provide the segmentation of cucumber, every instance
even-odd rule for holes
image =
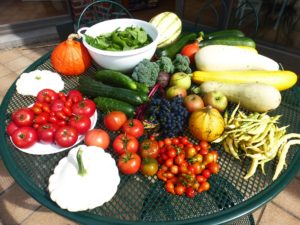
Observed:
[[[243,37],[245,36],[243,32],[239,30],[235,29],[230,29],[232,30],[224,30],[212,32],[204,34],[202,34],[203,39],[206,40],[217,38],[230,37]]]
[[[107,84],[114,86],[125,88],[133,90],[137,90],[137,86],[135,82],[128,76],[118,71],[110,70],[99,70],[101,71],[97,71],[94,77],[95,77],[95,79],[104,83]]]
[[[135,82],[137,86],[137,90],[138,92],[148,94],[149,93],[149,89],[145,84],[135,81]]]
[[[223,45],[240,46],[246,46],[254,48],[256,47],[256,44],[253,39],[246,37],[219,37],[221,38],[216,38],[208,40],[204,40],[199,43],[200,47],[202,47],[210,45]]]
[[[135,113],[135,108],[131,105],[123,101],[118,100],[111,98],[101,97],[97,97],[93,99],[96,104],[97,108],[106,113],[108,112],[115,111],[121,111],[125,113],[129,118],[133,117]]]
[[[147,101],[148,97],[143,93],[138,93],[138,92],[123,88],[114,87],[107,85],[104,84],[89,77],[80,76],[79,81],[79,85],[78,90],[84,94],[85,95],[92,97],[98,97],[96,96],[107,97],[117,99],[123,101],[124,101],[133,105],[139,105]]]
[[[196,40],[197,36],[197,34],[195,33],[189,33],[185,34],[181,34],[177,40],[178,41],[176,41],[169,45],[165,48],[157,51],[157,55],[160,57],[162,56],[166,56],[172,59],[176,56],[177,52],[178,54],[184,46],[189,43]]]

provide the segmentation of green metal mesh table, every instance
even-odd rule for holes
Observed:
[[[293,146],[288,153],[286,161],[287,167],[275,182],[271,181],[276,165],[276,161],[266,164],[266,176],[259,171],[247,181],[243,179],[251,162],[247,160],[239,162],[223,151],[220,145],[212,146],[219,151],[219,161],[221,168],[219,174],[215,175],[210,179],[211,189],[191,199],[186,197],[170,195],[163,187],[163,182],[153,177],[149,178],[139,174],[129,176],[121,175],[121,181],[116,194],[111,200],[100,207],[88,211],[72,213],[58,207],[50,198],[47,189],[49,176],[53,173],[54,168],[62,157],[67,155],[68,151],[61,152],[56,154],[38,156],[24,153],[14,147],[5,131],[6,125],[10,119],[10,112],[22,106],[27,106],[34,102],[34,98],[21,96],[16,91],[15,82],[10,88],[4,98],[1,106],[0,131],[1,155],[6,167],[17,183],[31,196],[46,207],[59,214],[82,224],[200,224],[255,224],[250,213],[265,204],[278,194],[296,175],[300,168],[300,155],[299,146]],[[282,93],[283,100],[281,106],[271,115],[282,114],[279,126],[290,125],[287,131],[300,133],[300,87],[294,87]],[[53,71],[49,58],[50,52],[25,69],[25,73],[37,69],[45,69]],[[78,77],[63,77],[66,92],[78,86]],[[83,75],[87,75],[96,71],[97,67],[93,66]],[[101,121],[101,115],[98,111],[99,118],[96,127],[105,129],[99,121]],[[107,150],[113,154],[112,149]]]

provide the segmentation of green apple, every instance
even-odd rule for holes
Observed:
[[[223,112],[226,108],[228,104],[228,100],[227,98],[222,92],[218,91],[213,91],[205,93],[203,97],[203,101],[206,107],[207,106],[209,105],[216,109],[220,112]]]
[[[173,86],[169,87],[166,91],[166,98],[170,99],[175,97],[176,96],[186,97],[187,95],[187,93],[185,89],[181,87],[177,86]]]
[[[176,86],[184,88],[186,90],[190,88],[191,86],[191,78],[190,74],[187,74],[182,72],[178,72],[174,74],[173,74],[170,79],[170,86]]]

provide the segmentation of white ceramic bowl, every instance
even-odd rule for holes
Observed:
[[[144,59],[151,59],[155,52],[158,42],[159,38],[159,34],[156,28],[151,24],[145,21],[136,19],[113,19],[98,23],[90,27],[91,28],[84,27],[78,30],[78,34],[83,38],[83,44],[88,50],[93,60],[99,65],[104,68],[108,69],[117,70],[123,72],[128,72],[132,70],[138,63]],[[141,48],[132,50],[114,52],[116,51],[107,51],[98,49],[91,46],[87,43],[83,34],[82,34],[84,30],[86,34],[95,37],[101,34],[108,33],[113,31],[118,28],[122,30],[131,26],[135,26],[142,27],[153,40],[150,44]]]

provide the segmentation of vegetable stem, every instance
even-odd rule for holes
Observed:
[[[82,158],[82,154],[83,150],[80,148],[77,153],[77,158],[78,168],[79,166],[78,170],[78,174],[81,176],[85,176],[87,173],[87,172],[84,166]]]

